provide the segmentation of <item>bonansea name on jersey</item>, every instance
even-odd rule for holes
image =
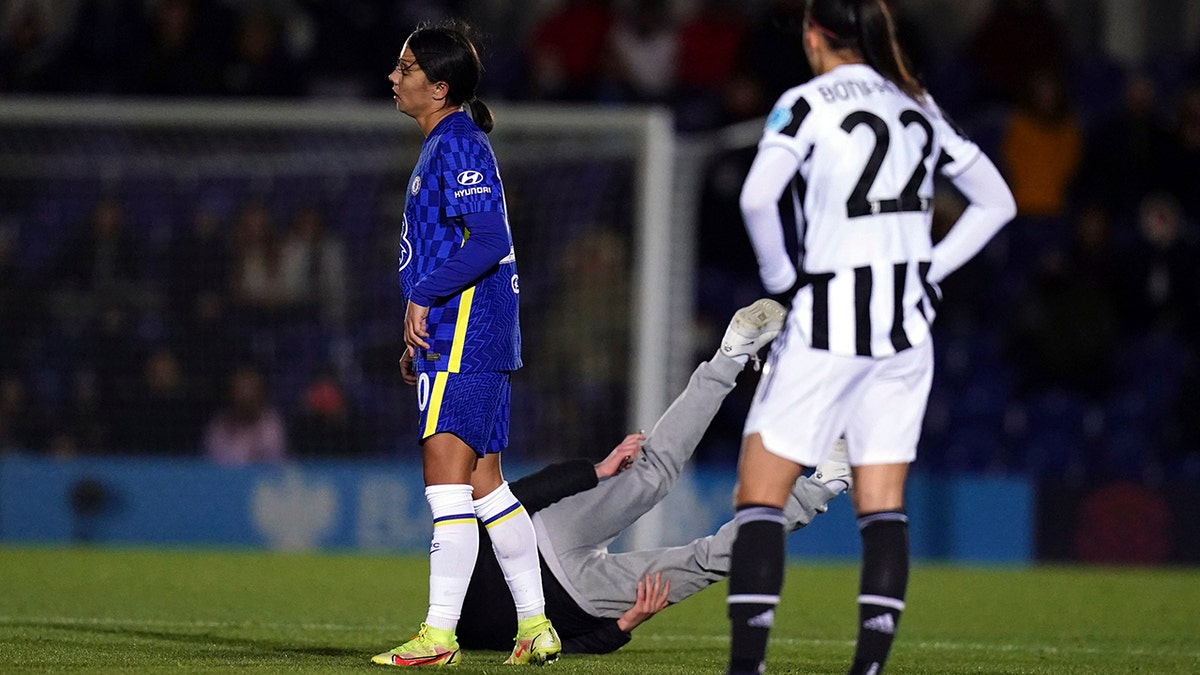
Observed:
[[[866,65],[843,65],[783,94],[768,119],[760,147],[779,146],[793,153],[798,163],[797,176],[780,202],[780,218],[786,227],[794,227],[799,245],[797,268],[806,284],[797,294],[793,307],[801,330],[813,347],[847,355],[885,357],[924,341],[928,337],[940,291],[926,279],[932,252],[931,227],[934,174],[939,171],[952,176],[973,162],[981,151],[946,120],[932,99],[914,100]]]

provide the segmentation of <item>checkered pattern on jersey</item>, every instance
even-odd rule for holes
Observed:
[[[454,433],[480,455],[504,451],[508,443],[511,396],[511,381],[509,373],[493,372],[429,374],[431,390],[435,377],[445,377],[446,381],[440,399],[431,398],[425,410],[419,411],[419,435],[421,440],[437,433]],[[436,429],[427,428],[430,415],[437,412]]]
[[[437,151],[438,168],[446,216],[458,216],[469,213],[505,210],[503,190],[496,159],[485,134],[465,114],[459,113],[450,116],[436,127],[430,138],[437,134],[439,147]]]
[[[405,293],[444,263],[464,243],[464,232],[459,215],[487,211],[505,212],[502,186],[493,153],[485,134],[463,113],[455,113],[442,120],[426,139],[409,181],[400,258],[400,281]],[[430,335],[430,350],[420,350],[415,361],[417,371],[511,371],[520,367],[520,339],[517,310],[518,283],[515,262],[505,262],[475,283],[466,324],[458,319],[464,303],[463,292],[431,306],[427,325]],[[462,344],[459,358],[453,358],[456,337]]]

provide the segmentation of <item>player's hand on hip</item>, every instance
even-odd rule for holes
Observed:
[[[670,583],[669,579],[664,581],[661,572],[656,572],[653,577],[648,574],[638,582],[637,602],[618,619],[618,628],[625,632],[629,632],[638,625],[647,620],[669,605],[669,599]]]
[[[411,347],[419,347],[427,349],[431,346],[425,341],[429,337],[426,324],[429,312],[429,307],[419,305],[410,300],[406,309],[404,335],[405,343]]]
[[[410,385],[416,385],[418,378],[413,359],[413,351],[411,347],[406,347],[400,359],[399,364],[402,377],[405,384]]]

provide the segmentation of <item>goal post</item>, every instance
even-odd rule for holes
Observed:
[[[96,200],[115,194],[125,207],[128,226],[140,240],[151,311],[163,307],[167,245],[186,231],[197,205],[219,201],[225,228],[232,229],[245,202],[260,199],[272,212],[280,237],[286,237],[296,210],[311,202],[322,204],[330,231],[345,242],[351,311],[344,323],[314,329],[314,344],[292,345],[298,336],[285,325],[278,334],[250,336],[263,359],[274,359],[276,404],[293,413],[312,375],[332,366],[361,403],[382,454],[411,444],[408,436],[386,441],[405,422],[412,396],[397,392],[395,377],[372,376],[366,355],[384,339],[389,323],[399,326],[394,294],[380,240],[395,239],[408,176],[422,140],[415,124],[385,103],[181,101],[11,97],[0,101],[0,221],[18,234],[18,262],[32,276],[47,274],[73,231],[84,225]],[[662,108],[495,104],[496,128],[490,135],[504,178],[521,276],[525,368],[520,377],[533,404],[514,400],[513,432],[525,458],[594,455],[623,432],[653,424],[690,368],[693,257],[692,225],[680,218],[674,131],[670,113]],[[60,381],[47,392],[52,411],[68,408],[70,394],[52,370],[74,365],[54,362],[53,338],[42,333],[24,347],[48,360],[36,381]],[[158,323],[135,337],[149,344],[173,327]],[[48,331],[73,317],[56,317]],[[604,299],[607,284],[619,303]],[[622,327],[619,339],[604,322]]]

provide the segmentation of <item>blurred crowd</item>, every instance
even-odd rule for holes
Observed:
[[[9,0],[0,20],[0,92],[185,97],[385,97],[384,78],[396,59],[404,37],[420,22],[460,17],[475,29],[486,68],[482,96],[499,99],[614,103],[643,102],[671,105],[682,130],[704,129],[760,115],[781,92],[807,76],[802,50],[795,34],[802,17],[803,0],[537,0],[530,2],[495,0],[341,0],[335,3],[318,0]],[[915,23],[902,13],[901,31],[910,51],[922,64],[927,54]]]
[[[219,463],[236,464],[296,457],[368,454],[365,432],[333,367],[317,368],[298,388],[286,416],[270,398],[269,378],[287,358],[269,337],[281,331],[332,330],[343,324],[348,306],[346,255],[340,239],[325,231],[324,218],[318,207],[299,208],[285,234],[279,231],[265,205],[255,201],[244,206],[230,229],[214,211],[198,208],[191,226],[160,247],[131,235],[123,204],[116,197],[103,197],[61,246],[51,263],[38,275],[25,274],[14,259],[11,233],[0,231],[0,371],[0,450],[34,449],[65,457],[83,453],[205,454]],[[165,283],[153,283],[147,277],[147,256],[161,256]],[[49,391],[56,404],[38,399]],[[29,363],[31,355],[50,363]]]
[[[942,106],[996,160],[1013,188],[1020,215],[975,261],[948,280],[938,329],[938,373],[921,453],[930,468],[1019,471],[1042,474],[1186,471],[1200,476],[1200,417],[1191,408],[1200,395],[1200,61],[1198,53],[1157,53],[1133,67],[1071,37],[1062,18],[1040,0],[997,0],[976,26],[949,47],[928,32],[937,19],[901,10],[899,32],[917,71]],[[0,449],[35,448],[57,452],[203,452],[220,462],[268,461],[290,456],[363,454],[378,447],[345,391],[344,373],[323,368],[297,388],[295,400],[271,400],[270,372],[254,327],[300,321],[327,328],[344,325],[353,309],[348,269],[356,265],[318,207],[296,209],[282,228],[263,204],[246,204],[229,223],[197,206],[194,222],[168,242],[165,297],[149,298],[139,276],[149,243],[129,233],[120,200],[101,199],[45,272],[33,279],[16,264],[10,235],[0,233]],[[662,0],[566,0],[534,3],[470,0],[220,2],[216,0],[9,0],[0,11],[0,92],[7,94],[375,98],[386,96],[384,80],[404,37],[420,20],[465,17],[479,30],[487,69],[483,97],[501,100],[658,103],[672,107],[680,132],[703,131],[764,115],[781,91],[810,77],[796,33],[802,16],[802,0],[666,2]],[[738,224],[737,195],[754,148],[723,151],[708,164],[700,197],[698,305],[702,320],[718,331],[733,310],[760,294],[753,256]],[[22,360],[30,333],[65,335],[64,410],[39,405]],[[700,456],[726,462],[735,452],[748,385],[724,408]],[[153,341],[130,339],[148,306],[168,317]],[[950,193],[939,196],[935,218],[939,237],[965,205]],[[596,389],[595,398],[612,398],[613,387]]]

